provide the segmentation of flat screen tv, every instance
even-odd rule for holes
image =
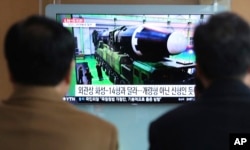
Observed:
[[[75,38],[75,66],[72,72],[72,79],[70,89],[64,99],[73,103],[174,103],[191,102],[195,101],[194,88],[195,62],[195,55],[193,51],[193,33],[196,26],[201,23],[205,22],[213,14],[227,9],[223,6],[201,5],[125,5],[95,5],[91,4],[83,5],[58,4],[46,6],[45,15],[58,21],[71,31]]]

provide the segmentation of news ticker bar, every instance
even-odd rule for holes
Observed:
[[[65,101],[73,103],[110,103],[175,103],[190,102],[195,101],[195,98],[193,97],[178,97],[180,98],[174,97],[76,97],[66,96],[62,99]]]
[[[78,97],[87,97],[91,96],[92,98],[93,96],[100,97],[194,97],[194,85],[76,85],[75,88],[75,96]]]
[[[82,28],[87,27],[96,27],[96,24],[94,23],[84,23],[78,22],[80,23],[63,23],[63,26],[66,27],[84,27]]]

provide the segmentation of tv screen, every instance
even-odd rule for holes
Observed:
[[[172,103],[191,102],[195,101],[194,89],[195,83],[195,55],[193,51],[193,34],[194,30],[197,25],[206,21],[214,13],[225,10],[225,8],[217,6],[216,9],[212,6],[204,5],[195,6],[191,5],[181,6],[183,5],[48,5],[46,8],[46,16],[55,19],[71,31],[75,38],[75,66],[72,72],[72,76],[70,88],[63,100],[75,103]]]

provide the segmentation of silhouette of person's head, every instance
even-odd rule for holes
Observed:
[[[250,31],[249,24],[239,16],[231,12],[223,12],[211,16],[209,20],[205,23],[197,26],[195,30],[193,39],[194,45],[194,51],[196,56],[197,68],[197,74],[203,83],[204,87],[208,86],[204,79],[209,82],[217,80],[224,79],[232,78],[237,79],[241,78],[249,71],[250,65]]]
[[[73,59],[75,44],[73,35],[65,28],[59,23],[55,21],[42,16],[32,16],[24,20],[18,22],[11,26],[7,33],[5,40],[4,47],[5,56],[7,60],[8,67],[10,72],[12,81],[15,83],[27,85],[41,85],[52,86],[56,85],[63,80],[70,71],[71,64]]]

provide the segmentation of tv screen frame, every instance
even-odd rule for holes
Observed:
[[[144,4],[48,4],[45,8],[45,16],[55,19],[57,14],[62,13],[75,13],[73,14],[81,13],[92,14],[90,13],[101,14],[146,14],[156,14],[154,15],[160,14],[158,15],[165,14],[212,14],[220,12],[229,10],[230,9],[226,6],[222,5],[158,5],[152,4],[154,5]]]
[[[73,92],[62,99],[76,104],[83,103],[174,103],[191,102],[195,101],[194,88],[194,83],[190,84],[154,84],[147,84],[146,82],[135,84],[126,80],[127,84],[122,84],[122,78],[117,76],[122,75],[119,71],[119,73],[114,69],[116,72],[111,72],[106,67],[111,68],[113,62],[105,62],[107,60],[100,57],[99,52],[94,58],[100,63],[112,82],[112,84],[106,85],[99,84],[95,85],[75,83],[71,86]],[[85,15],[137,15],[141,16],[143,15],[147,16],[154,15],[167,15],[171,16],[180,15],[187,15],[191,16],[194,15],[208,16],[223,11],[228,11],[227,7],[219,5],[216,6],[212,5],[158,5],[136,4],[48,4],[45,9],[45,16],[54,19],[58,21],[58,15],[84,16]],[[81,17],[76,19],[74,17],[70,18],[60,18],[60,21],[64,26],[74,28],[81,28],[84,22],[84,18]],[[165,64],[170,66],[172,65],[178,68],[186,68],[195,66],[195,62],[189,63],[191,62],[174,61],[169,59]],[[79,73],[78,69],[83,66],[84,73],[89,69],[94,69],[83,63],[76,63],[71,77],[77,80]],[[151,27],[143,25],[143,29],[136,29],[138,33],[143,30],[148,30],[140,36],[145,36],[145,34],[151,34],[151,30],[155,31],[160,29],[151,29]],[[133,71],[137,65],[139,68],[142,64],[135,62],[136,59],[133,56]],[[151,55],[145,52],[145,59],[151,57]],[[168,50],[172,49],[177,50],[167,44]],[[112,32],[113,36],[118,35],[118,32]],[[123,30],[125,35],[125,29],[120,27],[119,31]],[[172,32],[169,33],[168,42],[171,36]],[[143,24],[149,19],[143,19]],[[119,45],[119,47],[126,47],[126,45]],[[133,51],[136,53],[141,55],[141,52]],[[115,49],[112,45],[109,49]],[[161,33],[155,33],[158,35],[162,36]],[[86,24],[92,26],[92,23]],[[113,82],[117,81],[118,78],[120,82]],[[121,60],[122,57],[118,56]],[[70,26],[74,24],[74,27]],[[169,32],[168,30],[163,32]],[[104,42],[103,38],[101,42]],[[143,42],[147,44],[147,42]],[[109,37],[110,39],[110,32]]]

